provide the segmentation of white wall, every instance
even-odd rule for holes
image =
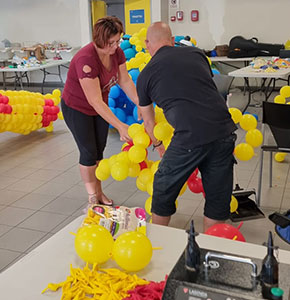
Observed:
[[[24,0],[11,0],[13,1],[0,0],[0,40],[6,38],[12,42],[24,42],[29,41],[42,42],[63,41],[68,43],[72,46],[80,46],[81,33],[80,26],[80,17],[79,0]]]
[[[230,38],[236,35],[242,35],[246,38],[250,38],[254,36],[258,38],[260,42],[279,43],[285,43],[290,37],[290,17],[289,19],[290,4],[290,0],[179,0],[179,9],[184,11],[184,20],[180,22],[178,21],[173,22],[169,21],[174,35],[190,35],[196,39],[199,47],[206,49],[213,49],[215,45],[220,44],[229,43]],[[199,10],[199,22],[193,22],[189,19],[191,10]],[[175,15],[177,9],[169,9],[169,20],[171,15]]]

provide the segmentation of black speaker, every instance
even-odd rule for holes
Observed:
[[[290,50],[280,49],[279,56],[281,58],[290,58]]]

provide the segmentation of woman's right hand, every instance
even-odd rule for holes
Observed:
[[[129,126],[127,124],[123,123],[122,123],[118,129],[119,134],[120,136],[120,140],[124,142],[128,142],[132,140],[128,133],[128,130]]]

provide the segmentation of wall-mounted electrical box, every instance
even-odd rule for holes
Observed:
[[[191,21],[195,22],[199,20],[199,11],[197,10],[192,10],[191,13]]]

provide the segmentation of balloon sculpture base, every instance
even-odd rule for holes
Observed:
[[[256,194],[255,189],[243,190],[245,189],[237,189],[233,191],[233,196],[237,199],[238,203],[238,208],[236,212],[231,213],[230,218],[232,222],[237,222],[262,218],[266,218],[263,212],[259,209],[256,203]]]

